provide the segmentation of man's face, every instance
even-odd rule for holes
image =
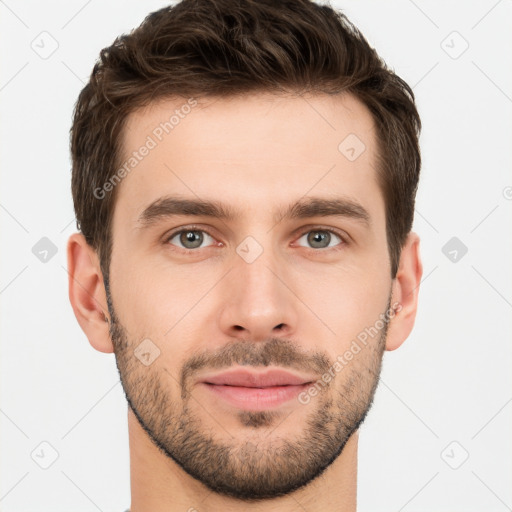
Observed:
[[[182,108],[186,101],[161,101],[130,115],[124,134],[124,156],[127,162],[134,151],[146,154],[119,184],[112,228],[113,249],[110,267],[111,333],[122,383],[132,411],[153,442],[178,465],[215,492],[249,500],[275,497],[291,492],[315,479],[334,461],[369,410],[378,380],[387,327],[382,321],[390,305],[392,286],[385,225],[385,205],[376,177],[376,138],[370,112],[352,96],[289,98],[258,94],[247,97],[204,101],[192,108]],[[175,214],[177,203],[156,201],[170,198],[222,202],[233,218],[212,217],[205,208],[195,216],[190,208]],[[295,208],[290,215],[282,217],[295,202],[307,204],[312,199],[345,202],[337,205],[338,212]],[[178,108],[180,121],[166,133],[161,127]],[[282,369],[295,376],[295,380],[269,372]],[[372,333],[362,342],[361,332]]]

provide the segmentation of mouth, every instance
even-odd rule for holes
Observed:
[[[274,409],[290,401],[309,386],[315,379],[310,375],[300,375],[281,369],[272,369],[262,372],[258,372],[241,369],[236,369],[222,373],[211,375],[202,378],[199,384],[215,397],[219,398],[238,409],[247,410],[261,410]]]

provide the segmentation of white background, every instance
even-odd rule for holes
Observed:
[[[421,236],[424,271],[416,329],[400,349],[385,354],[382,378],[373,407],[361,430],[359,450],[358,511],[512,511],[512,339],[511,221],[512,199],[511,147],[512,137],[512,4],[511,0],[470,2],[404,0],[388,2],[353,0],[331,4],[344,10],[392,68],[414,88],[424,127],[421,138],[423,162],[414,229]],[[148,13],[167,4],[163,1],[75,0],[65,2],[1,0],[0,134],[1,182],[0,197],[1,269],[0,278],[1,336],[0,471],[0,510],[12,512],[124,511],[130,504],[127,410],[113,355],[94,351],[76,322],[67,298],[66,241],[75,228],[70,188],[69,130],[74,102],[88,78],[100,49],[111,44],[116,36],[137,26]],[[56,246],[57,253],[43,264],[31,250],[45,236]],[[441,249],[456,236],[469,251],[453,263]],[[53,54],[43,59],[32,47],[59,45]],[[49,468],[39,466],[51,462],[52,450],[41,442],[49,443],[59,456]]]

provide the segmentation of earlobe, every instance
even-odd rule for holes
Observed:
[[[75,233],[69,238],[67,247],[69,298],[75,315],[80,326],[86,335],[91,345],[100,352],[110,353],[114,351],[109,332],[108,311],[103,277],[96,252],[86,241],[84,236],[80,233]]]
[[[402,248],[398,272],[393,282],[391,308],[396,307],[396,311],[392,315],[388,331],[386,342],[386,350],[391,351],[399,347],[407,338],[410,334],[413,328],[417,311],[419,287],[423,271],[419,248],[420,240],[416,233],[410,232],[403,248]]]

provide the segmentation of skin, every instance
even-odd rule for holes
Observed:
[[[366,107],[351,95],[332,97],[321,95],[279,97],[261,93],[242,98],[201,100],[118,185],[112,226],[114,243],[110,271],[110,305],[97,255],[78,232],[68,242],[69,295],[73,310],[91,345],[100,352],[114,352],[127,398],[131,469],[131,511],[274,511],[309,510],[356,511],[358,428],[371,406],[384,350],[396,350],[413,330],[422,271],[417,234],[410,232],[403,248],[397,275],[392,280],[386,236],[384,200],[376,179],[377,146],[373,119]],[[355,354],[307,404],[294,399],[270,411],[242,411],[214,396],[197,382],[205,372],[245,364],[261,370],[265,366],[306,370],[318,378],[352,347],[360,332],[376,323],[392,304],[398,307],[395,315]],[[171,194],[182,198],[220,200],[238,211],[233,220],[187,215],[164,217],[144,229],[137,221],[143,210],[156,199]],[[359,219],[336,216],[275,220],[274,213],[294,202],[312,196],[325,198],[344,197],[361,205],[369,213],[369,226]],[[130,114],[123,137],[125,157],[142,145],[155,128],[185,103],[182,99],[165,99]],[[367,149],[352,162],[337,149],[348,134],[356,134]],[[146,367],[135,355],[140,342],[148,337],[160,355]],[[250,264],[235,250],[250,235],[263,251]],[[202,230],[197,248],[184,237],[170,235],[193,226],[193,231]],[[327,228],[340,232],[323,242],[326,247],[314,244]],[[200,359],[204,365],[195,371],[191,363]]]

